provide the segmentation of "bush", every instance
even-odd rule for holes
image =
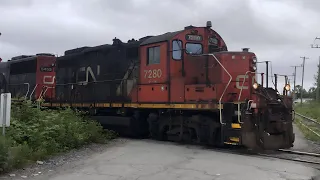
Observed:
[[[0,172],[6,171],[14,168],[18,168],[30,162],[43,159],[55,154],[67,151],[72,149],[77,148],[89,143],[105,143],[116,136],[113,132],[104,130],[100,124],[87,118],[83,113],[74,111],[70,109],[58,110],[41,110],[36,108],[32,108],[30,103],[24,103],[17,105],[12,105],[11,126],[7,129],[5,139],[2,135],[0,138]]]

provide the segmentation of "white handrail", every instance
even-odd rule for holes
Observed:
[[[42,97],[46,94],[47,90],[51,88],[56,88],[54,87],[44,86],[45,88],[44,92],[43,90],[42,90],[38,99],[42,99]]]
[[[255,74],[259,74],[259,73],[251,71],[247,71],[246,73],[243,81],[242,84],[239,95],[238,100],[238,122],[241,123],[244,123],[242,122],[241,122],[240,117],[240,112],[239,114],[240,110],[240,103],[239,103],[242,93],[245,81],[248,74],[249,73]],[[248,103],[249,105],[249,102]]]
[[[243,87],[248,74],[249,73],[254,73],[256,72],[248,71],[246,73],[243,81],[242,84],[239,95],[238,100],[239,102],[242,94]]]
[[[39,95],[38,99],[42,99],[43,91],[44,93],[45,89],[48,89],[47,86],[43,86],[43,87]]]
[[[224,95],[232,80],[232,76],[231,75],[221,63],[216,57],[214,54],[209,54],[207,55],[211,55],[219,64],[229,76],[230,77],[229,81],[222,94],[219,100],[219,107],[220,105],[219,109],[220,119],[220,123],[224,125],[225,123],[222,122],[222,117],[221,102]]]
[[[32,96],[38,85],[37,83],[34,88],[29,97],[29,100],[31,100]]]
[[[27,92],[25,96],[25,99],[27,99],[27,96],[29,92],[30,88],[30,84],[28,83],[23,83],[25,84],[29,87],[28,88]]]

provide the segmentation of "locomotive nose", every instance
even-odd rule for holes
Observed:
[[[270,88],[261,88],[260,95],[257,95],[255,103],[253,100],[247,110],[243,112],[242,137],[242,143],[246,146],[252,149],[259,149],[272,150],[283,149],[292,147],[295,139],[295,136],[293,132],[292,119],[292,109],[290,97],[283,97],[279,96],[275,90]]]

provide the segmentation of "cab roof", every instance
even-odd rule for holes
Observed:
[[[171,32],[167,32],[167,33],[156,36],[153,36],[142,42],[141,45],[142,46],[155,43],[163,42],[168,41],[178,34],[182,32],[184,30],[180,30],[180,31]]]

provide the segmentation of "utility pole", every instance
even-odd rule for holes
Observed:
[[[320,91],[319,93],[320,89],[320,55],[319,57],[318,69],[317,76],[317,80],[316,95],[316,102],[319,102],[320,100]]]
[[[320,40],[319,36],[318,38],[317,36],[314,40],[314,42],[311,46],[311,48],[320,48],[320,47],[317,43],[316,45],[315,43],[316,40]]]
[[[320,100],[320,55],[319,57],[318,72],[317,77],[317,81],[316,96],[316,101],[319,102]],[[311,48],[320,48],[320,46],[314,42],[317,40],[320,40],[319,36],[318,38],[317,36],[314,40],[313,45],[312,43]]]
[[[299,66],[292,66],[290,67],[294,67],[294,75],[293,73],[294,79],[294,85],[293,88],[294,86],[293,92],[294,90],[294,99],[298,98],[296,96],[296,73],[297,67],[303,67],[301,65]]]
[[[301,105],[302,105],[303,91],[303,86],[304,78],[304,74],[305,60],[310,58],[303,56],[305,57],[299,57],[303,59],[302,68],[303,68],[302,71],[302,77],[301,90],[300,95],[301,101]]]

